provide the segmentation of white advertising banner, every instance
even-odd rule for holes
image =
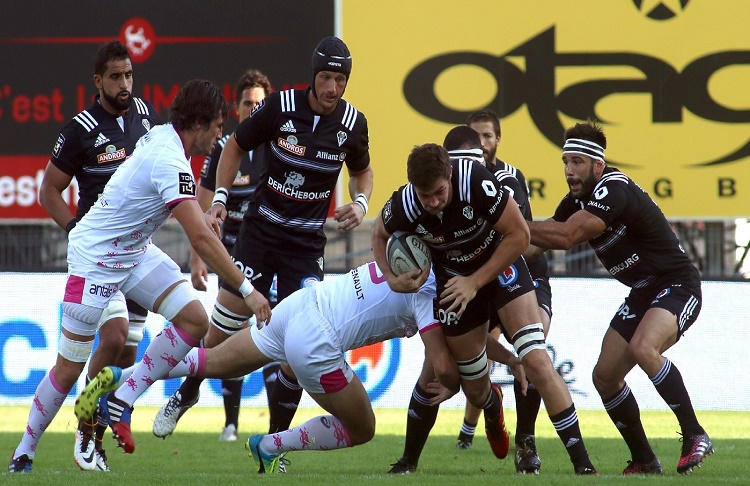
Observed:
[[[750,321],[750,283],[730,282],[703,282],[703,307],[698,321],[666,355],[680,369],[697,410],[750,410],[750,372],[744,360]],[[57,352],[65,275],[0,273],[0,405],[27,405],[33,397],[36,385],[54,363]],[[552,280],[554,314],[548,341],[548,349],[555,367],[569,386],[578,409],[602,409],[602,404],[591,382],[591,373],[599,354],[602,336],[627,293],[627,288],[611,279],[558,278]],[[348,361],[364,383],[376,408],[406,408],[424,356],[420,338],[391,340],[347,353]],[[626,378],[642,409],[664,409],[665,405],[644,373],[635,368]],[[266,406],[266,400],[261,371],[246,376],[243,388],[243,406]],[[181,380],[170,380],[157,383],[137,401],[141,405],[162,405],[178,386]],[[220,380],[206,380],[203,384],[199,406],[218,406],[222,404]],[[493,369],[493,380],[505,385],[505,407],[515,408],[511,384],[512,379],[504,365]],[[139,347],[139,358],[150,341],[164,326],[164,318],[150,313],[144,340]],[[209,284],[210,292],[200,293],[207,312],[212,310],[217,288],[216,278],[212,275]],[[464,398],[459,394],[443,406],[451,408],[464,408]],[[65,403],[72,405],[83,384],[83,376]],[[301,407],[315,406],[314,402],[305,394]]]

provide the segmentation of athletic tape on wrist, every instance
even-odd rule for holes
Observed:
[[[218,203],[219,203],[225,206],[228,198],[228,191],[226,188],[220,187],[216,188],[214,196],[212,201],[212,205]]]
[[[356,197],[354,201],[354,202],[358,204],[362,207],[365,216],[367,214],[368,210],[368,200],[367,196],[363,193],[359,193]]]
[[[252,284],[246,279],[245,279],[238,289],[238,290],[244,298],[248,296],[253,292],[254,288]]]

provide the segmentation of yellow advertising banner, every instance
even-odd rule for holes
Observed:
[[[750,4],[745,0],[559,0],[429,1],[379,0],[375,2],[341,0],[341,32],[353,55],[353,71],[345,97],[368,117],[376,188],[370,206],[379,209],[394,190],[406,182],[405,160],[413,146],[429,142],[441,143],[449,128],[465,123],[470,113],[488,107],[500,115],[502,132],[497,157],[523,170],[530,186],[535,217],[549,217],[567,191],[561,158],[564,129],[590,118],[602,121],[608,140],[606,161],[626,173],[650,194],[670,219],[719,219],[750,216]]]

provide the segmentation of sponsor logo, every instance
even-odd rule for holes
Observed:
[[[458,250],[454,250],[448,253],[449,259],[458,262],[465,262],[469,261],[486,250],[491,243],[492,243],[495,232],[493,231],[487,236],[480,246],[476,248],[472,251],[468,253],[463,253]]]
[[[250,176],[248,175],[244,175],[238,172],[238,173],[233,183],[233,185],[246,185],[250,184],[251,180]]]
[[[631,319],[636,317],[634,313],[631,313],[629,307],[626,303],[622,303],[617,312],[617,315],[621,316],[622,320]]]
[[[178,174],[179,180],[178,194],[183,195],[195,196],[196,190],[195,183],[192,174],[182,172]]]
[[[594,196],[597,200],[601,200],[602,199],[608,195],[608,190],[606,186],[603,186],[598,189],[594,192]]]
[[[448,312],[443,309],[437,309],[435,312],[435,318],[442,324],[447,326],[454,325],[458,324],[459,318],[455,311]]]
[[[282,183],[278,182],[269,176],[267,184],[270,188],[284,195],[297,200],[314,201],[328,199],[331,195],[331,191],[315,192],[301,191],[297,189],[304,184],[305,179],[303,175],[293,171],[285,173],[286,180]]]
[[[139,63],[148,60],[152,55],[154,48],[154,41],[156,37],[153,27],[147,20],[139,17],[135,17],[126,21],[121,28],[120,35],[120,40],[124,39],[124,43],[128,50],[133,63]]]
[[[497,189],[495,185],[492,181],[488,180],[483,180],[481,184],[482,187],[487,196],[491,197],[495,197],[498,193]]]
[[[107,298],[112,296],[116,292],[118,288],[117,286],[91,284],[89,288],[89,294]]]
[[[454,236],[455,238],[459,238],[474,231],[475,231],[478,226],[474,225],[470,227],[470,228],[462,230],[456,231],[454,232]]]
[[[276,144],[281,148],[294,154],[300,156],[304,156],[306,150],[306,146],[297,145],[297,138],[292,136],[287,139],[279,138]]]
[[[498,276],[498,281],[501,287],[505,288],[515,284],[518,278],[519,274],[517,269],[515,265],[511,265],[511,266],[505,269],[502,274]],[[511,291],[516,289],[512,288]]]
[[[280,131],[285,132],[292,133],[296,133],[296,129],[293,124],[291,120],[287,120],[280,128]]]
[[[635,253],[622,262],[608,269],[609,273],[614,276],[614,275],[635,265],[639,260],[639,256]]]
[[[338,146],[341,147],[346,141],[348,137],[345,131],[339,131],[337,134],[337,138]]]
[[[105,153],[99,154],[96,156],[98,164],[109,163],[124,160],[126,156],[125,148],[118,149],[113,145],[108,145],[105,149]]]
[[[316,158],[324,160],[339,162],[343,162],[346,157],[346,153],[342,152],[340,155],[331,154],[327,152],[318,150],[316,154]]]
[[[99,133],[95,141],[94,146],[95,148],[100,146],[106,143],[110,142],[110,139],[102,134],[103,133]]]
[[[59,134],[58,138],[53,148],[53,155],[58,156],[60,151],[64,144],[65,143],[65,139],[63,135]]]
[[[655,297],[652,302],[652,304],[657,302],[660,299],[670,294],[671,290],[670,288],[666,288],[662,290],[655,296]]]
[[[289,172],[285,173],[286,180],[283,185],[286,186],[290,186],[296,188],[300,187],[304,183],[305,179],[303,175],[299,173],[294,171]]]
[[[588,206],[597,208],[607,212],[611,209],[610,206],[602,204],[596,201],[592,200],[588,202]]]

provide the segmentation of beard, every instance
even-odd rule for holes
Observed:
[[[121,101],[119,97],[119,92],[117,96],[112,96],[105,92],[102,92],[103,97],[107,102],[111,106],[118,111],[123,111],[127,110],[130,106],[132,96],[129,92],[126,101]]]

